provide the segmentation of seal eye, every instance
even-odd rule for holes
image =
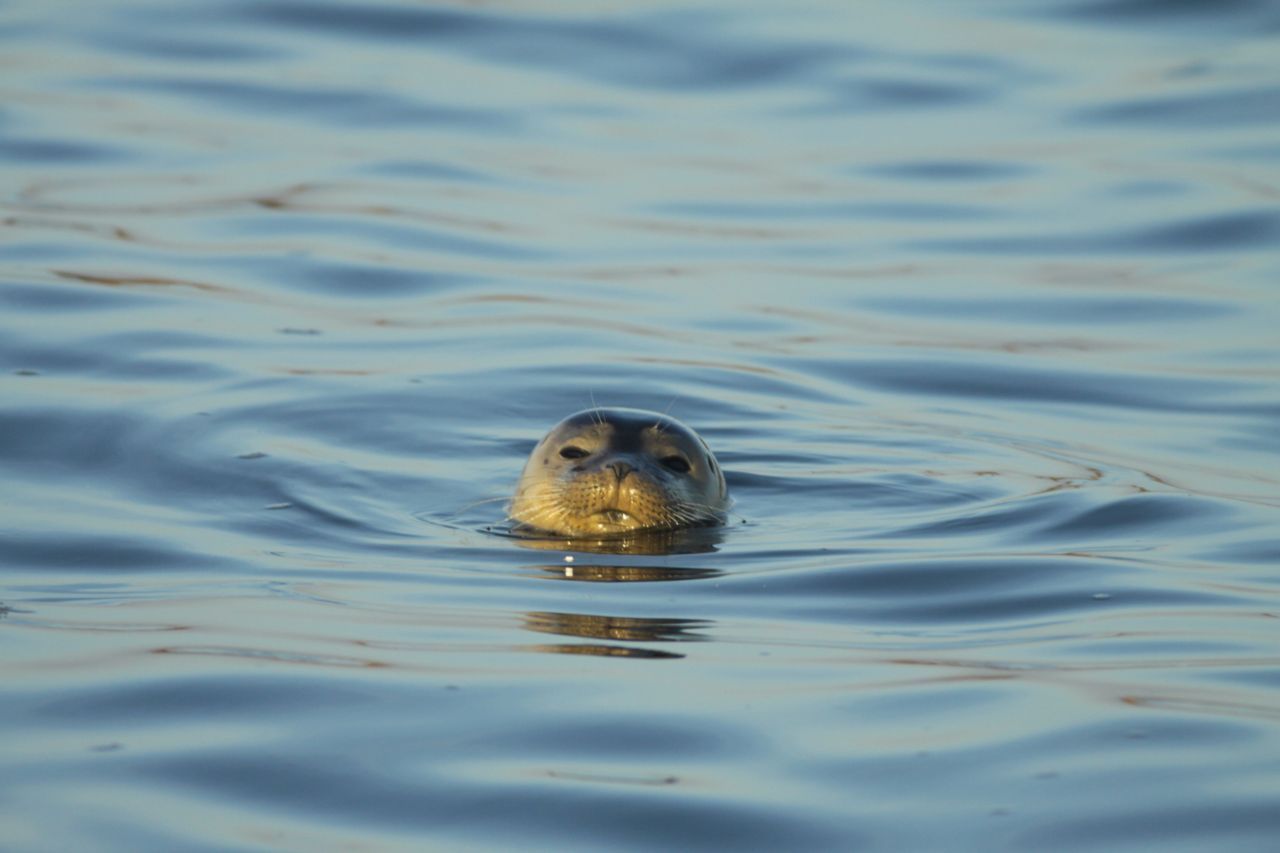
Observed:
[[[570,445],[560,449],[560,456],[566,459],[578,459],[583,458],[589,455],[588,451],[578,446]]]
[[[690,471],[691,467],[688,461],[684,458],[678,455],[672,455],[661,459],[661,463],[667,468],[678,473],[686,473]]]

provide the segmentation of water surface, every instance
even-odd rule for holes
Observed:
[[[1280,345],[1280,52],[1272,3],[1049,2],[698,3],[115,2],[7,3],[0,10],[4,98],[0,113],[0,479],[2,832],[12,850],[831,849],[1271,850],[1280,831]],[[597,403],[671,411],[715,448],[736,499],[730,524],[669,549],[532,544],[503,534],[503,503],[537,438],[562,416]]]

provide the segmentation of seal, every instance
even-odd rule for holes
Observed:
[[[572,537],[615,537],[642,531],[665,530],[722,523],[730,501],[724,475],[709,447],[697,433],[675,419],[662,414],[626,408],[597,408],[575,413],[552,428],[531,453],[507,512],[524,529]]]

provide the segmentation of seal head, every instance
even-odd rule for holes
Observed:
[[[607,537],[652,530],[668,530],[723,522],[729,499],[724,476],[708,445],[692,430],[670,416],[620,407],[581,411],[560,422],[537,444],[526,465],[509,508],[509,516],[525,528],[570,537]]]

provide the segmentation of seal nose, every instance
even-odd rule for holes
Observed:
[[[615,461],[609,463],[605,466],[614,472],[619,482],[623,480],[629,473],[635,470],[634,466],[624,461]]]

